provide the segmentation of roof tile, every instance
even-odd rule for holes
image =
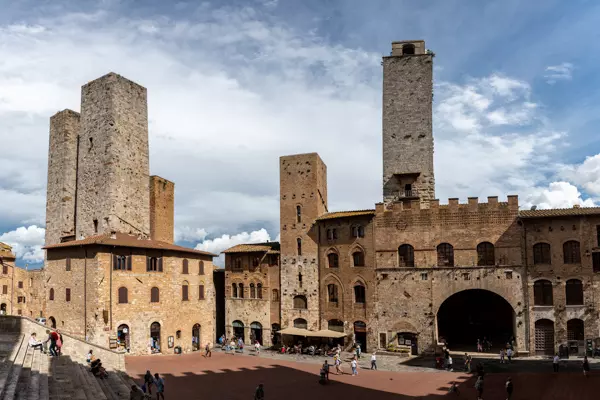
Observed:
[[[582,208],[567,208],[549,209],[531,210],[527,210],[519,211],[519,217],[524,218],[534,218],[551,217],[574,216],[600,215],[600,207],[584,207]]]
[[[316,217],[316,221],[319,221],[340,218],[360,216],[371,215],[375,215],[375,210],[369,209],[367,210],[358,210],[348,211],[332,212],[324,214],[317,218]]]

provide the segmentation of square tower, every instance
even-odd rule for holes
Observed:
[[[150,232],[149,169],[147,93],[145,88],[115,73],[110,73],[87,84],[82,87],[81,122],[78,157],[76,226],[78,238],[107,233],[113,231],[136,234],[148,237]]]
[[[48,162],[46,217],[46,226],[45,241],[46,245],[56,244],[71,239],[75,239],[75,219],[78,146],[78,138],[80,127],[80,114],[74,111],[66,109],[57,113],[50,118],[50,128]]]
[[[170,243],[174,243],[174,183],[158,176],[154,175],[150,177],[150,229],[151,239]]]
[[[401,41],[392,43],[392,51],[390,56],[383,57],[383,113],[382,117],[383,139],[383,197],[384,203],[416,200],[427,201],[435,198],[433,156],[432,112],[433,88],[433,54],[426,50],[424,41]]]
[[[319,284],[317,228],[313,224],[316,218],[327,212],[327,177],[326,166],[317,153],[304,154],[280,157],[280,216],[281,270],[281,324],[284,328],[293,326],[315,330],[319,330]]]

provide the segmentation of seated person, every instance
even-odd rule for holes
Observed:
[[[43,351],[43,343],[36,340],[36,333],[32,333],[29,340],[29,346],[34,350],[37,348],[39,348],[42,353]]]

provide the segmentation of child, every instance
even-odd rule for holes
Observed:
[[[354,376],[358,374],[357,371],[357,362],[356,358],[353,358],[353,360],[351,362],[352,375]]]

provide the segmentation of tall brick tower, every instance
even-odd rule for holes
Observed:
[[[149,167],[147,92],[145,88],[114,73],[110,73],[87,84],[82,87],[81,122],[77,179],[76,227],[77,239],[83,237],[115,231],[150,236]]]
[[[46,211],[46,223],[45,244],[49,245],[75,238],[75,214],[77,167],[77,150],[80,125],[80,114],[71,110],[62,110],[50,118],[50,129],[48,163],[47,198]]]
[[[326,166],[317,153],[312,153],[280,157],[280,208],[281,274],[281,319],[282,327],[301,326],[304,319],[308,329],[315,330],[319,329],[319,288],[317,231],[313,226],[314,219],[327,212],[327,177]]]
[[[383,203],[419,199],[424,202],[435,198],[433,156],[432,111],[433,89],[433,55],[427,53],[424,41],[403,41],[392,43],[392,54],[383,58],[383,113],[382,117],[383,137]]]

